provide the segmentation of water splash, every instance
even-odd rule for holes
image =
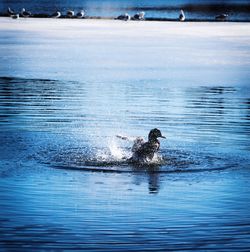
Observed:
[[[50,152],[46,151],[44,153],[46,154],[39,153],[39,158],[41,162],[44,162],[51,166],[66,169],[88,170],[99,171],[122,172],[148,171],[147,170],[158,172],[167,172],[184,171],[182,172],[197,170],[201,171],[203,170],[208,170],[207,165],[209,161],[211,171],[215,167],[223,167],[224,162],[215,158],[198,155],[195,153],[190,153],[183,151],[169,151],[155,154],[154,158],[150,161],[139,163],[135,163],[131,162],[130,158],[132,154],[131,148],[122,148],[115,139],[110,139],[110,141],[107,148],[100,148],[74,147],[58,149]]]
[[[108,145],[110,152],[113,158],[114,157],[116,159],[121,160],[128,159],[132,154],[130,150],[130,152],[123,149],[118,145],[118,143],[114,137],[113,136],[109,142],[109,145]]]

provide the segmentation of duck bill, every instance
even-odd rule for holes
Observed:
[[[166,139],[166,137],[164,136],[159,136],[162,138]]]

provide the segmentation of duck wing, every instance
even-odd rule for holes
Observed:
[[[142,146],[145,142],[143,138],[141,137],[137,137],[134,141],[134,143],[132,147],[132,152],[134,153],[138,151]]]
[[[145,142],[147,143],[142,144],[142,146],[136,151],[134,156],[138,159],[142,159],[145,160],[143,159],[149,160],[153,159],[154,155],[159,149],[159,145],[156,141],[156,143]]]

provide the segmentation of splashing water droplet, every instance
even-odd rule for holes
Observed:
[[[123,149],[119,147],[117,142],[116,142],[114,138],[113,137],[110,141],[108,146],[111,154],[114,159],[121,160],[127,157],[128,155],[129,154],[125,152],[127,151],[121,150]]]

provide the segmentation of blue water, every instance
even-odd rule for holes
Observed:
[[[0,54],[1,58],[0,81],[0,249],[4,251],[84,250],[89,251],[169,251],[186,250],[247,251],[250,246],[249,178],[250,148],[250,107],[249,62],[248,58],[249,44],[247,35],[240,40],[232,39],[232,34],[226,38],[193,34],[186,36],[178,33],[186,24],[157,24],[169,30],[168,36],[163,36],[147,22],[150,33],[156,32],[153,38],[146,33],[131,40],[131,31],[142,24],[121,22],[116,28],[117,21],[98,21],[86,23],[82,29],[78,29],[79,20],[53,20],[50,27],[42,28],[44,20],[13,20],[1,18],[7,25],[0,39]],[[167,138],[162,140],[160,152],[163,161],[150,166],[138,167],[127,162],[123,157],[129,157],[131,144],[115,138],[116,134],[146,137],[150,129],[159,127]],[[248,24],[229,23],[213,24],[207,28],[226,30],[248,28]],[[184,29],[198,29],[201,24],[194,23],[194,28],[186,25]],[[116,29],[113,33],[109,27]],[[174,35],[170,32],[174,28]]]
[[[184,9],[187,19],[198,20],[214,20],[215,16],[224,13],[229,14],[229,20],[236,21],[250,21],[250,0],[228,0],[224,1],[210,0],[201,1],[197,0],[173,0],[169,1],[159,0],[154,1],[148,0],[90,0],[92,1],[85,0],[81,1],[77,0],[71,1],[49,1],[47,0],[31,1],[24,0],[20,1],[11,1],[0,1],[0,13],[5,14],[8,7],[10,7],[18,12],[24,7],[35,14],[51,14],[57,10],[60,10],[64,15],[69,8],[77,11],[81,9],[85,9],[87,16],[110,17],[115,17],[126,12],[132,15],[139,11],[145,11],[146,15],[145,18],[163,18],[174,19],[178,18],[180,9]]]
[[[250,216],[249,211],[249,140],[250,124],[249,87],[215,86],[209,87],[177,88],[156,83],[155,89],[145,88],[145,83],[116,83],[117,87],[93,94],[90,90],[98,87],[81,82],[72,82],[32,79],[0,78],[1,94],[1,172],[0,183],[1,191],[0,246],[5,249],[36,250],[53,249],[84,249],[96,251],[151,251],[187,249],[230,249],[240,251],[249,247]],[[169,138],[162,143],[161,154],[165,160],[162,164],[151,167],[136,167],[121,159],[118,154],[123,150],[128,151],[128,146],[121,143],[114,136],[115,132],[122,132],[146,135],[147,130],[155,126],[159,127]]]
[[[38,250],[83,249],[97,251],[155,251],[197,249],[204,250],[215,249],[219,251],[228,249],[242,251],[249,247],[250,216],[249,211],[249,141],[250,125],[249,88],[244,86],[182,87],[177,88],[161,83],[155,83],[154,89],[146,88],[144,83],[113,83],[101,92],[91,91],[98,89],[98,84],[79,82],[10,78],[0,78],[1,98],[1,169],[0,184],[1,190],[0,247],[9,250]],[[121,159],[120,152],[129,150],[128,145],[122,143],[114,137],[115,133],[139,134],[146,136],[148,129],[158,126],[167,136],[167,141],[162,141],[161,154],[164,160],[162,164],[149,167],[136,167]]]

